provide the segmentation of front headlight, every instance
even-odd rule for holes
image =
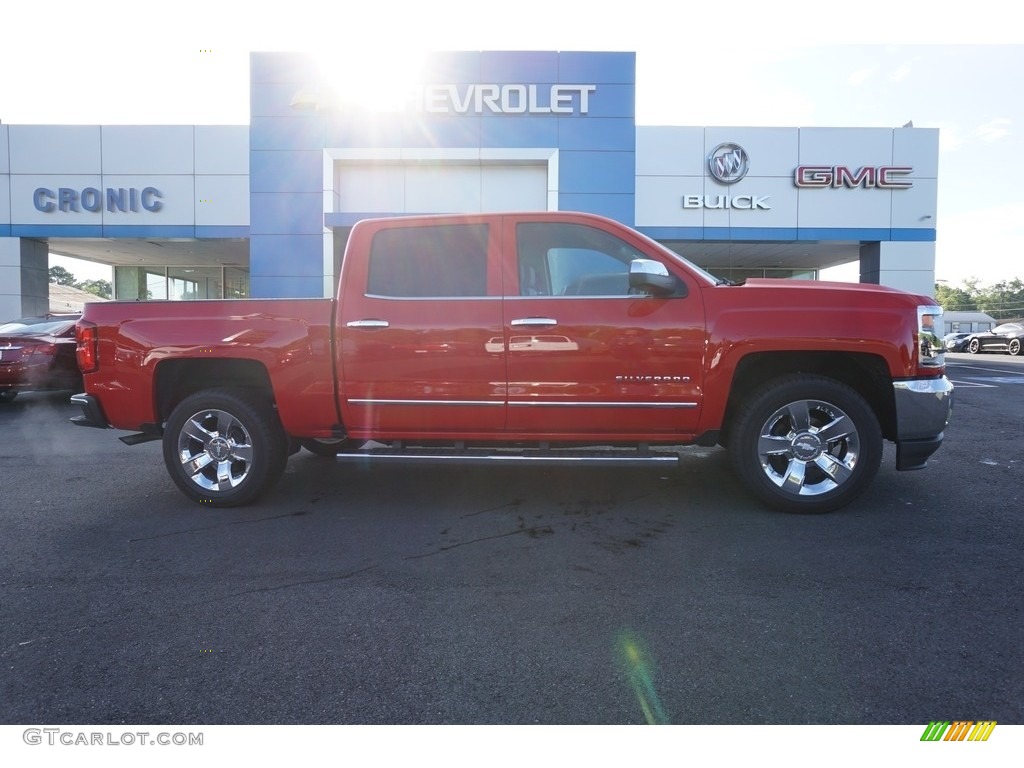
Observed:
[[[941,307],[936,305],[919,305],[917,309],[918,323],[917,337],[916,342],[918,367],[926,370],[931,369],[940,369],[944,367],[944,355],[945,351],[941,336],[943,325],[943,311]]]

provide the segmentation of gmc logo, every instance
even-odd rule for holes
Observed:
[[[855,171],[845,166],[808,166],[796,167],[794,182],[797,187],[806,188],[844,187],[851,188],[861,187],[887,189],[906,189],[912,187],[912,181],[902,178],[912,173],[913,168],[908,166],[864,166]]]

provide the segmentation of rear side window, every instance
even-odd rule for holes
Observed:
[[[370,253],[367,294],[381,297],[410,298],[478,297],[487,295],[487,256],[488,228],[486,224],[406,227],[385,229],[374,235]]]

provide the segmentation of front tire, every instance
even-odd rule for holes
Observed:
[[[1014,339],[1010,341],[1007,349],[1009,354],[1013,356],[1017,356],[1021,354],[1022,350],[1022,345],[1020,339]]]
[[[736,469],[749,490],[764,503],[778,510],[795,513],[822,513],[832,511],[849,503],[864,492],[877,473],[882,457],[882,436],[877,417],[863,397],[850,387],[835,380],[816,375],[792,375],[771,381],[737,411],[729,449]]]
[[[258,396],[240,391],[219,389],[198,392],[184,399],[174,408],[165,426],[163,449],[165,464],[172,479],[181,491],[194,501],[216,507],[229,507],[247,504],[255,500],[278,480],[287,462],[287,439],[271,404]]]
[[[977,354],[981,350],[979,339],[971,339],[968,344],[967,351],[972,354]]]
[[[6,390],[0,393],[0,403],[10,403],[14,401],[17,397],[19,393],[16,391]]]

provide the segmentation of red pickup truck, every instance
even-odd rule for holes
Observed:
[[[920,469],[941,443],[954,398],[944,371],[941,310],[932,299],[877,286],[752,279],[740,285],[717,279],[641,233],[599,216],[565,212],[416,216],[361,221],[351,230],[335,298],[88,304],[77,326],[78,357],[87,391],[72,398],[84,411],[75,424],[139,432],[120,438],[129,444],[160,438],[169,476],[190,499],[215,506],[245,505],[269,489],[299,446],[339,459],[416,461],[625,463],[678,462],[677,445],[725,446],[744,484],[764,503],[791,512],[824,512],[845,505],[862,493],[879,469],[884,438],[896,442],[896,469]]]

